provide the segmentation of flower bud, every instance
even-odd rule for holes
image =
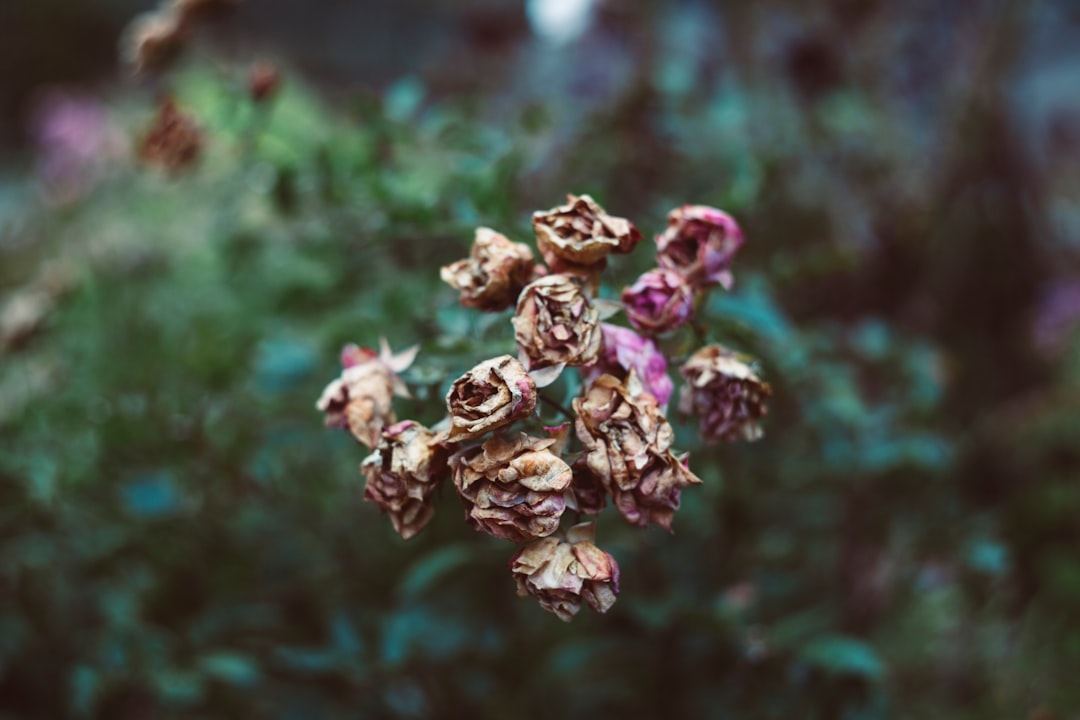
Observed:
[[[415,536],[433,517],[432,496],[446,475],[447,465],[446,451],[442,444],[443,437],[410,420],[404,420],[389,427],[383,432],[374,452],[363,461],[361,468],[367,478],[364,494],[364,499],[378,505],[383,512],[389,515],[395,530],[406,540]]]
[[[453,383],[446,399],[451,424],[448,441],[457,442],[474,439],[489,431],[497,429],[515,421],[529,416],[535,409],[537,398],[536,384],[521,363],[508,354],[480,363]]]
[[[594,523],[584,523],[569,529],[566,541],[552,536],[526,546],[511,559],[510,567],[515,579],[519,596],[534,595],[544,609],[554,613],[563,621],[570,621],[580,609],[582,599],[598,612],[604,613],[613,605],[619,590],[619,567],[614,558],[608,553],[598,548],[593,541]]]
[[[577,284],[566,276],[557,274],[540,278],[526,286],[519,297],[513,324],[520,353],[529,360],[531,369],[560,365],[589,365],[596,361],[601,345],[601,333],[599,327],[599,314]]]
[[[533,213],[533,227],[537,237],[537,246],[545,260],[554,272],[581,275],[591,275],[604,269],[607,255],[612,252],[629,253],[641,239],[641,233],[626,219],[610,216],[588,195],[577,196],[569,195],[567,204],[546,211]]]
[[[671,331],[683,325],[691,319],[694,309],[694,292],[682,276],[672,270],[656,269],[643,273],[634,284],[623,291],[622,298],[628,318],[633,326],[640,331],[650,334],[660,334]]]
[[[442,280],[461,292],[460,301],[463,306],[488,311],[500,311],[513,305],[522,289],[532,277],[534,264],[532,251],[524,243],[514,243],[503,235],[487,228],[478,228],[469,258],[442,267],[440,274]]]
[[[680,371],[687,382],[682,388],[679,401],[679,411],[683,416],[696,415],[700,417],[700,434],[708,441],[758,440],[763,433],[758,421],[767,414],[766,401],[771,394],[771,387],[759,379],[750,365],[740,359],[739,355],[719,345],[710,345],[704,347],[690,357]]]
[[[702,287],[718,283],[729,290],[734,280],[729,269],[735,254],[744,242],[742,233],[736,222],[724,212],[707,206],[687,205],[671,211],[668,216],[668,229],[656,238],[658,265],[678,272],[693,286]]]
[[[454,483],[462,498],[469,523],[477,530],[516,542],[525,542],[550,535],[557,530],[565,507],[564,492],[570,484],[572,475],[570,467],[550,450],[557,440],[533,438],[522,433],[515,441],[496,436],[486,441],[482,446],[468,448],[458,452],[450,460]]]

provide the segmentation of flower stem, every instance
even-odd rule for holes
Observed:
[[[573,412],[564,406],[548,397],[542,394],[538,394],[540,401],[554,409],[557,410],[571,420],[575,417]]]

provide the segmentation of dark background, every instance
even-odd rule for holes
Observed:
[[[0,21],[0,717],[353,717],[1080,718],[1080,359],[1080,6],[1052,1],[603,2],[582,38],[558,46],[537,36],[521,2],[248,1],[207,15],[173,69],[141,78],[119,62],[122,29],[149,3],[2,0]],[[686,492],[673,534],[628,529],[611,510],[600,519],[599,543],[623,565],[623,594],[607,616],[584,612],[567,626],[514,594],[505,566],[511,547],[468,530],[452,493],[443,493],[434,525],[406,544],[361,496],[360,447],[324,428],[313,406],[344,342],[423,344],[400,415],[435,422],[448,379],[507,346],[509,326],[458,308],[437,267],[464,255],[478,223],[528,242],[530,211],[555,205],[566,192],[588,192],[653,236],[671,207],[687,201],[720,206],[737,217],[747,234],[732,293],[714,296],[705,311],[710,337],[758,356],[775,391],[764,439],[753,445],[701,447],[689,422],[676,429],[704,485]],[[166,92],[201,123],[208,148],[198,166],[171,177],[139,164],[133,151]],[[283,74],[279,95],[263,106],[246,99],[246,78],[252,61],[273,61]],[[614,293],[650,262],[644,251],[614,267],[604,292]]]

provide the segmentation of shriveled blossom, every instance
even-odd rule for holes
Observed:
[[[136,18],[126,30],[122,42],[122,52],[126,61],[132,64],[137,72],[148,72],[162,70],[178,56],[187,38],[187,28],[183,15],[169,7],[153,12],[144,14]]]
[[[767,414],[766,402],[771,393],[770,386],[759,378],[751,366],[736,353],[716,344],[703,347],[688,359],[680,371],[686,381],[680,394],[679,410],[684,416],[697,415],[700,419],[700,433],[706,441],[758,440],[763,433],[758,421]]]
[[[634,371],[644,390],[656,398],[661,407],[666,407],[674,390],[673,382],[667,372],[667,360],[652,339],[640,335],[631,329],[608,323],[601,323],[602,349],[596,364],[584,369],[583,377],[588,382],[605,373],[613,375],[620,379],[625,379],[630,371]]]
[[[160,168],[170,173],[176,173],[187,169],[197,161],[201,154],[204,144],[204,133],[193,117],[178,107],[172,99],[166,99],[160,104],[154,124],[143,138],[138,149],[138,156],[146,163]]]
[[[601,345],[601,332],[599,326],[599,313],[576,283],[567,276],[556,274],[539,278],[525,287],[519,298],[513,323],[516,339],[521,355],[528,359],[530,368],[540,368],[563,364],[575,366],[593,364],[597,359]]]
[[[523,433],[513,440],[497,436],[489,439],[482,446],[467,448],[455,454],[450,461],[454,482],[465,505],[468,522],[477,530],[516,542],[525,542],[549,535],[556,531],[565,508],[564,492],[571,482],[571,468],[550,449],[557,441],[553,438],[534,438]]]
[[[408,368],[415,356],[417,348],[413,347],[399,354],[394,355],[384,341],[380,352],[348,344],[342,351],[343,374],[325,388],[316,405],[324,414],[327,427],[347,429],[358,441],[373,448],[379,441],[383,428],[396,420],[392,406],[393,395],[408,396],[407,388],[397,374]]]
[[[455,381],[452,385],[446,399],[450,420],[449,441],[454,442],[470,440],[530,415],[535,409],[537,398],[536,384],[521,363],[508,354],[480,363]]]
[[[662,334],[682,326],[692,318],[694,310],[694,291],[681,275],[674,271],[660,268],[651,270],[641,275],[634,284],[624,289],[622,298],[628,318],[633,326],[640,331],[650,334]]]
[[[447,453],[443,445],[444,437],[411,420],[405,420],[389,427],[384,430],[374,452],[363,461],[361,468],[367,478],[364,494],[364,499],[378,505],[390,518],[395,530],[406,540],[414,536],[429,522],[433,515],[432,496],[447,474]]]
[[[598,477],[611,495],[616,506],[627,521],[640,526],[653,522],[669,530],[672,515],[679,503],[679,489],[699,481],[684,465],[676,460],[670,450],[674,435],[670,425],[660,411],[656,399],[640,389],[635,376],[632,372],[625,383],[610,375],[601,375],[573,404],[577,417],[574,429],[586,449],[585,459],[588,469]]]
[[[597,612],[604,613],[614,604],[619,590],[619,567],[613,556],[594,545],[595,524],[590,522],[577,525],[566,532],[566,539],[548,537],[526,546],[511,559],[510,568],[516,582],[518,596],[535,596],[542,607],[568,623],[579,610],[583,600]]]
[[[611,489],[613,503],[626,520],[633,525],[645,527],[651,522],[671,532],[674,515],[680,504],[681,488],[701,482],[688,468],[685,462],[676,457],[670,450],[653,456],[642,470],[636,485],[624,487],[613,485]]]
[[[657,258],[660,266],[676,271],[684,276],[689,283],[699,287],[718,284],[729,290],[733,283],[730,267],[736,253],[745,240],[737,223],[727,214],[715,208],[699,205],[685,205],[670,212],[668,216],[668,228],[657,239]]]
[[[532,224],[537,237],[537,246],[544,259],[553,271],[581,275],[591,275],[603,269],[608,255],[613,252],[620,253],[630,252],[642,238],[641,234],[628,220],[608,215],[589,195],[576,196],[569,194],[567,203],[545,212],[539,211],[533,214]]]
[[[606,490],[602,479],[594,473],[588,465],[587,458],[583,455],[571,467],[573,474],[573,479],[567,497],[567,506],[582,513],[595,515],[600,513],[606,505]]]
[[[523,288],[530,281],[534,265],[532,250],[524,243],[514,243],[503,235],[488,228],[477,228],[470,257],[440,268],[441,279],[460,292],[461,305],[487,311],[499,311],[512,306]]]

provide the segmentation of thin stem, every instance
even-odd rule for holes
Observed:
[[[557,410],[571,420],[575,417],[573,412],[564,406],[548,397],[543,394],[538,394],[540,401],[554,409]]]

